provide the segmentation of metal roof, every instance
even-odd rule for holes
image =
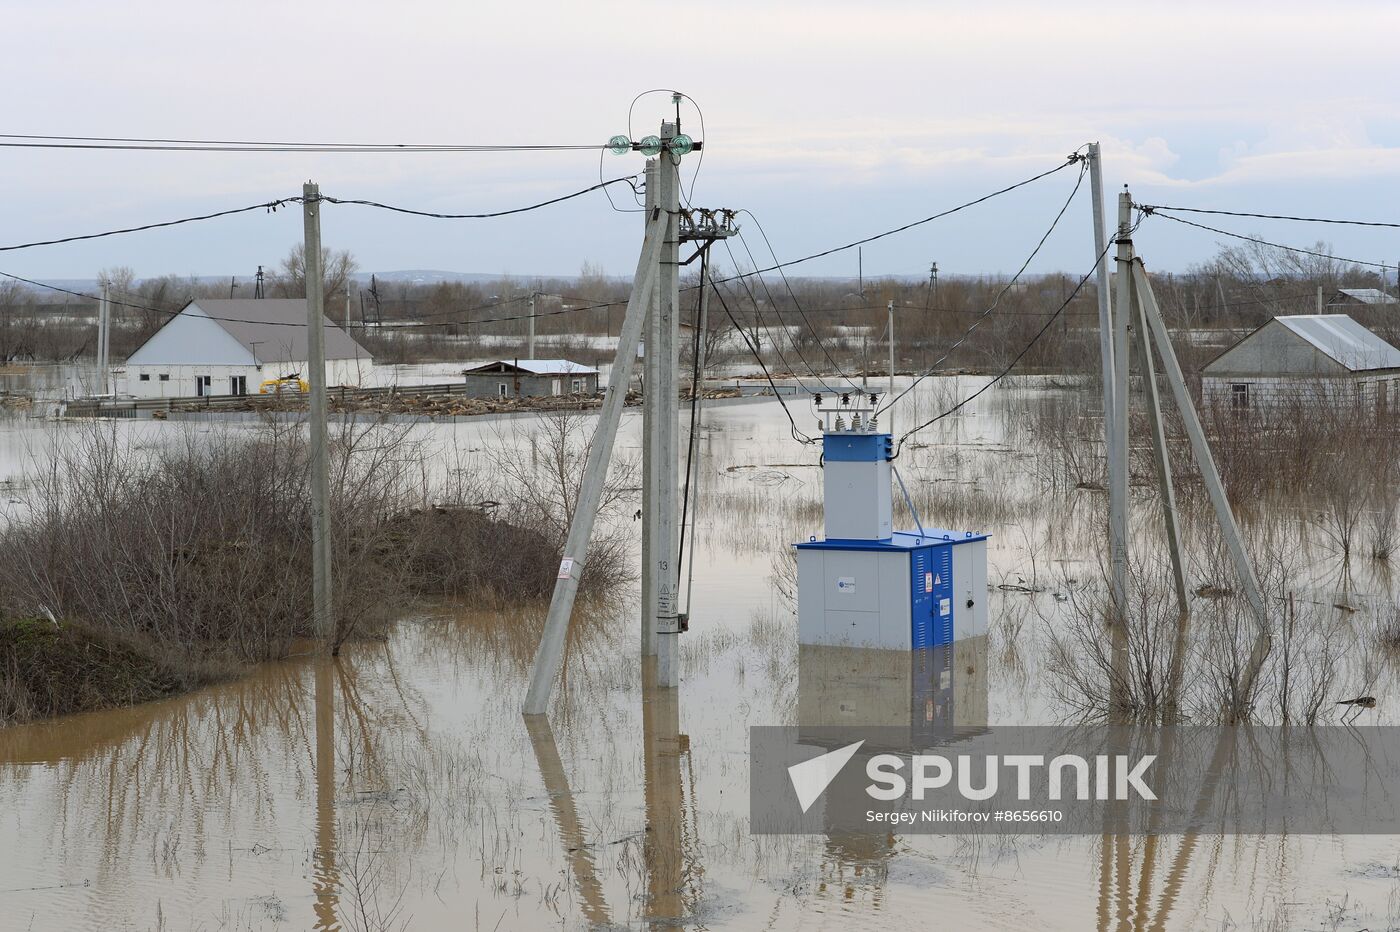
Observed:
[[[1343,288],[1338,290],[1338,294],[1346,296],[1358,302],[1366,304],[1391,304],[1400,303],[1399,299],[1381,290],[1372,288],[1354,289]]]
[[[1276,316],[1276,321],[1351,371],[1400,368],[1400,351],[1345,314],[1315,315]]]
[[[515,360],[497,360],[465,371],[469,373],[477,373],[495,366],[515,367],[532,374],[541,375],[567,375],[598,374],[599,370],[564,359],[517,359]]]
[[[210,318],[241,344],[248,347],[259,364],[309,360],[306,299],[196,299],[179,313]],[[325,317],[324,346],[326,359],[372,359],[371,354],[333,322]]]

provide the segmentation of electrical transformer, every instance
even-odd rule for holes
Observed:
[[[799,643],[917,651],[987,634],[987,535],[936,528],[892,531],[892,435],[873,431],[875,396],[864,396],[854,405],[843,395],[840,406],[825,412],[823,443],[825,535],[797,543]]]

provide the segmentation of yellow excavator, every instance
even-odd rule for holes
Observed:
[[[310,387],[308,382],[300,377],[299,373],[293,373],[277,378],[265,380],[260,383],[259,394],[308,393]]]

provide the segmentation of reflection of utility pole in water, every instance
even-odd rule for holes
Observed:
[[[610,927],[611,921],[594,861],[578,815],[574,800],[550,725],[545,716],[526,716],[525,722],[563,847],[582,902],[583,912],[591,926]]]
[[[336,818],[334,801],[336,792],[334,683],[336,661],[321,653],[314,661],[315,750],[315,821],[316,843],[312,858],[316,922],[314,928],[318,930],[337,930],[341,928],[337,915],[339,879],[336,863]]]
[[[688,737],[679,733],[678,690],[660,687],[656,658],[643,658],[643,716],[645,803],[647,827],[644,843],[645,860],[648,872],[647,913],[653,928],[671,928],[685,914],[685,904],[682,889],[690,877],[694,856],[685,838],[684,800],[682,789],[681,755],[689,750]]]

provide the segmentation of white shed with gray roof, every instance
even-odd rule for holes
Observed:
[[[1288,401],[1324,400],[1330,403],[1343,402],[1373,405],[1380,411],[1400,408],[1400,351],[1345,314],[1277,316],[1235,344],[1202,368],[1202,395],[1207,403],[1226,403],[1238,409]]]
[[[143,397],[184,397],[210,395],[256,394],[262,381],[294,375],[307,376],[309,365],[307,309],[305,299],[200,299],[189,303],[128,357],[125,366],[117,370],[117,393]],[[358,386],[369,383],[374,358],[340,327],[325,319],[326,384]]]

